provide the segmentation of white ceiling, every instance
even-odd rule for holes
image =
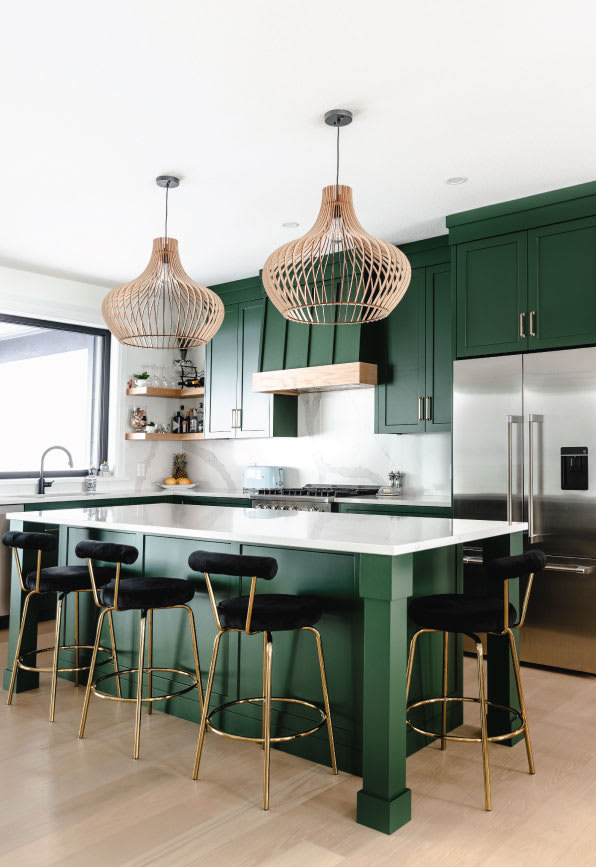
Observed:
[[[157,173],[179,173],[184,183],[170,195],[170,234],[180,239],[182,263],[193,278],[208,284],[255,274],[273,248],[307,231],[317,214],[321,187],[334,181],[334,131],[323,124],[321,115],[331,107],[352,108],[355,122],[342,133],[341,181],[353,186],[357,213],[364,226],[379,237],[399,242],[442,234],[447,213],[595,179],[596,175],[596,4],[591,0],[414,0],[296,0],[292,3],[281,0],[104,0],[95,4],[73,0],[32,0],[3,4],[0,37],[2,204],[0,215],[0,263],[84,278],[110,286],[138,276],[149,258],[152,238],[163,233],[163,192],[153,184]],[[447,186],[444,179],[458,174],[470,177],[464,186]],[[300,229],[283,229],[281,222],[299,220]]]

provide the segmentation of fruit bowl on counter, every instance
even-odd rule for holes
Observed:
[[[169,490],[170,489],[177,488],[192,489],[198,487],[199,483],[193,482],[185,477],[183,478],[168,477],[164,482],[156,482],[157,486],[163,489]]]

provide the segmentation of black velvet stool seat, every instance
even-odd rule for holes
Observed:
[[[194,587],[188,580],[172,578],[121,576],[122,564],[133,565],[139,556],[135,547],[115,543],[87,540],[77,543],[76,556],[87,558],[89,575],[97,607],[101,609],[98,620],[90,673],[87,685],[79,733],[81,739],[84,735],[91,693],[110,700],[135,703],[136,713],[133,758],[139,758],[142,703],[147,703],[147,711],[151,715],[153,702],[172,699],[197,688],[202,712],[203,701],[194,616],[188,604],[194,596]],[[140,610],[140,627],[137,668],[120,669],[117,665],[114,673],[95,678],[95,669],[104,618],[108,616],[111,624],[112,612]],[[153,665],[153,611],[180,607],[187,612],[194,660],[194,671],[157,667]],[[183,676],[189,679],[189,685],[166,695],[153,695],[152,679],[154,671]],[[136,679],[135,697],[122,696],[121,676],[133,673]],[[115,572],[107,583],[100,578],[105,567],[97,566],[95,560],[115,564]],[[116,695],[101,690],[98,685],[107,678],[116,678]],[[144,663],[146,634],[148,638],[146,667]],[[147,675],[147,687],[144,691],[144,676]]]
[[[242,556],[196,551],[189,556],[190,568],[204,574],[217,629],[206,690],[193,773],[193,779],[197,780],[206,727],[218,735],[261,744],[264,750],[264,810],[269,808],[270,749],[272,744],[312,734],[326,724],[329,742],[333,773],[337,774],[337,768],[321,637],[315,626],[321,616],[321,603],[314,597],[279,594],[255,594],[257,579],[273,580],[278,572],[277,560],[269,557]],[[243,632],[248,635],[263,634],[263,692],[261,696],[228,702],[208,712],[221,637],[229,631]],[[310,631],[315,638],[319,663],[323,696],[323,708],[307,700],[272,697],[272,667],[273,631]],[[309,730],[282,737],[271,737],[271,706],[273,701],[294,703],[314,708],[320,715],[320,722]],[[248,737],[230,734],[216,728],[211,720],[218,712],[245,703],[261,704],[262,710],[261,737]],[[249,595],[227,599],[216,603],[210,575],[225,575],[252,578]]]
[[[24,599],[21,623],[13,665],[7,703],[11,705],[19,669],[39,673],[52,673],[49,721],[54,722],[58,673],[73,673],[75,686],[79,685],[79,673],[89,670],[89,665],[79,665],[80,650],[92,650],[94,645],[80,645],[79,640],[79,594],[93,592],[88,567],[83,565],[55,566],[42,568],[43,555],[55,551],[57,547],[57,538],[52,533],[9,531],[2,536],[3,545],[12,548],[22,591],[27,594]],[[30,650],[22,654],[22,646],[30,602],[34,597],[49,594],[57,594],[55,640],[54,647]],[[74,644],[59,644],[63,619],[63,605],[68,595],[75,593]],[[53,659],[51,668],[26,664],[25,657],[52,651]],[[96,578],[98,585],[103,586],[115,577],[115,569],[107,567],[99,569]],[[36,552],[36,569],[23,574],[24,564],[29,552]],[[70,667],[59,667],[59,655],[67,651],[74,655],[74,665]],[[108,654],[101,664],[115,660],[115,647],[112,640],[111,648],[99,647],[98,651]],[[23,564],[18,556],[22,550]]]
[[[483,567],[484,578],[490,582],[504,581],[504,595],[479,597],[463,594],[438,594],[415,598],[410,604],[409,615],[418,628],[411,641],[408,661],[406,694],[408,727],[428,737],[441,739],[441,749],[445,750],[447,740],[482,743],[485,798],[485,810],[492,809],[488,744],[513,738],[520,734],[524,735],[530,774],[535,774],[535,769],[515,640],[512,629],[519,629],[524,625],[534,575],[545,567],[546,557],[542,551],[531,550],[520,555],[501,558],[487,562]],[[512,659],[519,701],[519,709],[496,704],[486,699],[483,646],[478,632],[507,637]],[[443,688],[441,697],[425,699],[409,704],[408,700],[417,639],[425,632],[443,632]],[[475,642],[478,668],[479,698],[447,696],[448,673],[447,668],[448,636],[449,632],[466,634]],[[476,738],[447,734],[446,725],[447,703],[452,702],[472,702],[480,703],[481,737]],[[440,703],[442,707],[442,733],[426,731],[413,721],[413,712],[417,708]],[[487,729],[487,706],[497,707],[519,720],[519,725],[512,731],[489,736]],[[509,601],[509,581],[516,578],[525,579],[526,587],[519,616],[515,608]]]

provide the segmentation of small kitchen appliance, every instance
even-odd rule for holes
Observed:
[[[285,467],[262,466],[254,465],[246,468],[243,474],[243,488],[244,492],[253,492],[259,489],[271,489],[275,490],[283,488],[284,483]]]

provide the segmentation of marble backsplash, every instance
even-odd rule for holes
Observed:
[[[316,483],[386,484],[389,470],[405,472],[405,493],[410,496],[427,495],[450,496],[451,480],[451,439],[448,433],[409,435],[374,435],[374,388],[356,390],[306,394],[299,397],[299,437],[289,438],[196,441],[186,443],[189,476],[204,488],[235,490],[241,488],[243,469],[250,464],[286,466],[286,481],[289,486]],[[172,456],[177,449],[171,443],[127,441],[125,452],[125,473],[138,490],[147,489],[170,473]],[[145,464],[145,479],[137,479],[137,465],[140,461]]]

